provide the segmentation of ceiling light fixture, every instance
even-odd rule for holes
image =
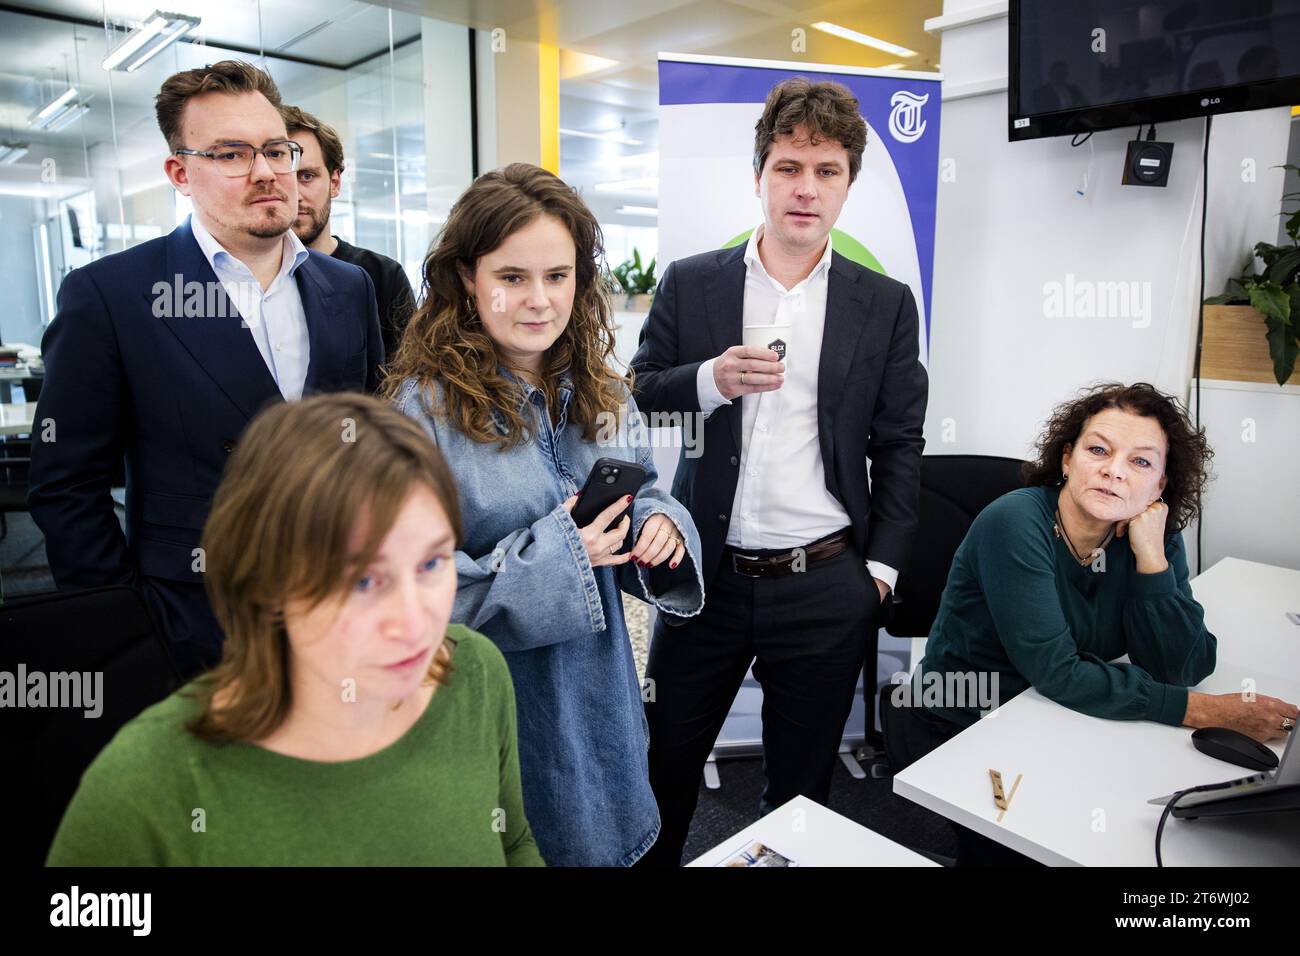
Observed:
[[[72,124],[89,110],[89,104],[85,102],[79,102],[42,127],[48,132],[58,132]]]
[[[598,191],[620,192],[657,191],[660,180],[656,177],[641,178],[595,184],[594,189]]]
[[[39,129],[47,129],[54,122],[76,106],[75,99],[77,95],[77,91],[75,87],[70,86],[56,98],[32,113],[29,117],[27,126]]]
[[[598,132],[589,132],[567,128],[559,128],[560,135],[608,141],[630,146],[638,146],[643,145],[643,141],[625,137],[616,131]]]
[[[901,57],[911,57],[917,55],[916,51],[907,48],[839,25],[824,21],[820,21],[813,24],[814,28],[829,34]]]
[[[29,153],[29,144],[4,141],[6,142],[0,142],[0,165],[12,165]]]
[[[199,18],[180,14],[155,11],[139,26],[131,30],[122,42],[112,49],[101,63],[104,69],[134,72],[172,43],[201,23]]]

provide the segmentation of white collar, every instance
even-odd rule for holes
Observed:
[[[762,274],[771,278],[763,264],[758,250],[758,246],[766,224],[760,223],[752,232],[746,246],[744,257],[747,266],[752,267],[756,266]],[[817,275],[820,269],[829,269],[832,260],[833,246],[832,235],[828,234],[823,252],[821,257],[804,281]]]
[[[203,253],[216,272],[219,258],[221,255],[231,262],[236,262],[247,268],[216,240],[197,215],[191,214],[189,221],[191,230]],[[307,249],[290,227],[282,238],[285,246],[279,275],[292,275],[310,255]]]

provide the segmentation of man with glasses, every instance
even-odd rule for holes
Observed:
[[[323,391],[375,389],[383,353],[373,286],[362,269],[306,249],[291,230],[298,208],[296,173],[302,148],[288,139],[277,88],[269,75],[243,62],[227,61],[170,76],[156,98],[157,119],[170,151],[163,168],[176,190],[192,200],[193,216],[170,233],[70,272],[58,292],[58,310],[41,343],[47,372],[36,415],[44,430],[32,451],[28,508],[45,535],[50,569],[61,591],[124,583],[141,589],[184,677],[190,676],[219,661],[222,636],[205,598],[201,577],[206,560],[198,541],[226,458],[249,420],[269,403]],[[109,491],[122,458],[126,461],[126,532],[123,536]]]

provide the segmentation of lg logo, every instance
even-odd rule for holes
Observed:
[[[1200,105],[1204,108],[1213,105],[1219,105],[1221,101],[1221,98],[1216,97],[1214,98],[1202,98]]]

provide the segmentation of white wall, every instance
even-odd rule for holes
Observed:
[[[1168,187],[1152,188],[1120,185],[1126,142],[1136,134],[1131,128],[1100,133],[1077,149],[1067,137],[1007,143],[1007,20],[1003,15],[943,30],[941,61],[945,73],[930,364],[931,385],[926,427],[927,453],[1026,456],[1052,407],[1086,384],[1103,379],[1147,381],[1186,400],[1192,368],[1199,285],[1202,119],[1158,125],[1158,139],[1175,143]],[[1269,168],[1286,161],[1290,119],[1286,108],[1215,117],[1211,139],[1205,294],[1219,293],[1227,276],[1238,273],[1253,243],[1274,236],[1283,186],[1281,171]],[[1058,282],[1064,299],[1072,281],[1076,296],[1093,291],[1098,307],[1094,317],[1053,313],[1048,291]],[[1215,551],[1255,559],[1250,540],[1222,539]],[[994,9],[996,5],[948,0],[943,21],[967,8]],[[1104,284],[1124,283],[1133,297],[1108,302]],[[1300,528],[1300,513],[1277,516]],[[1214,534],[1233,534],[1218,525]]]

